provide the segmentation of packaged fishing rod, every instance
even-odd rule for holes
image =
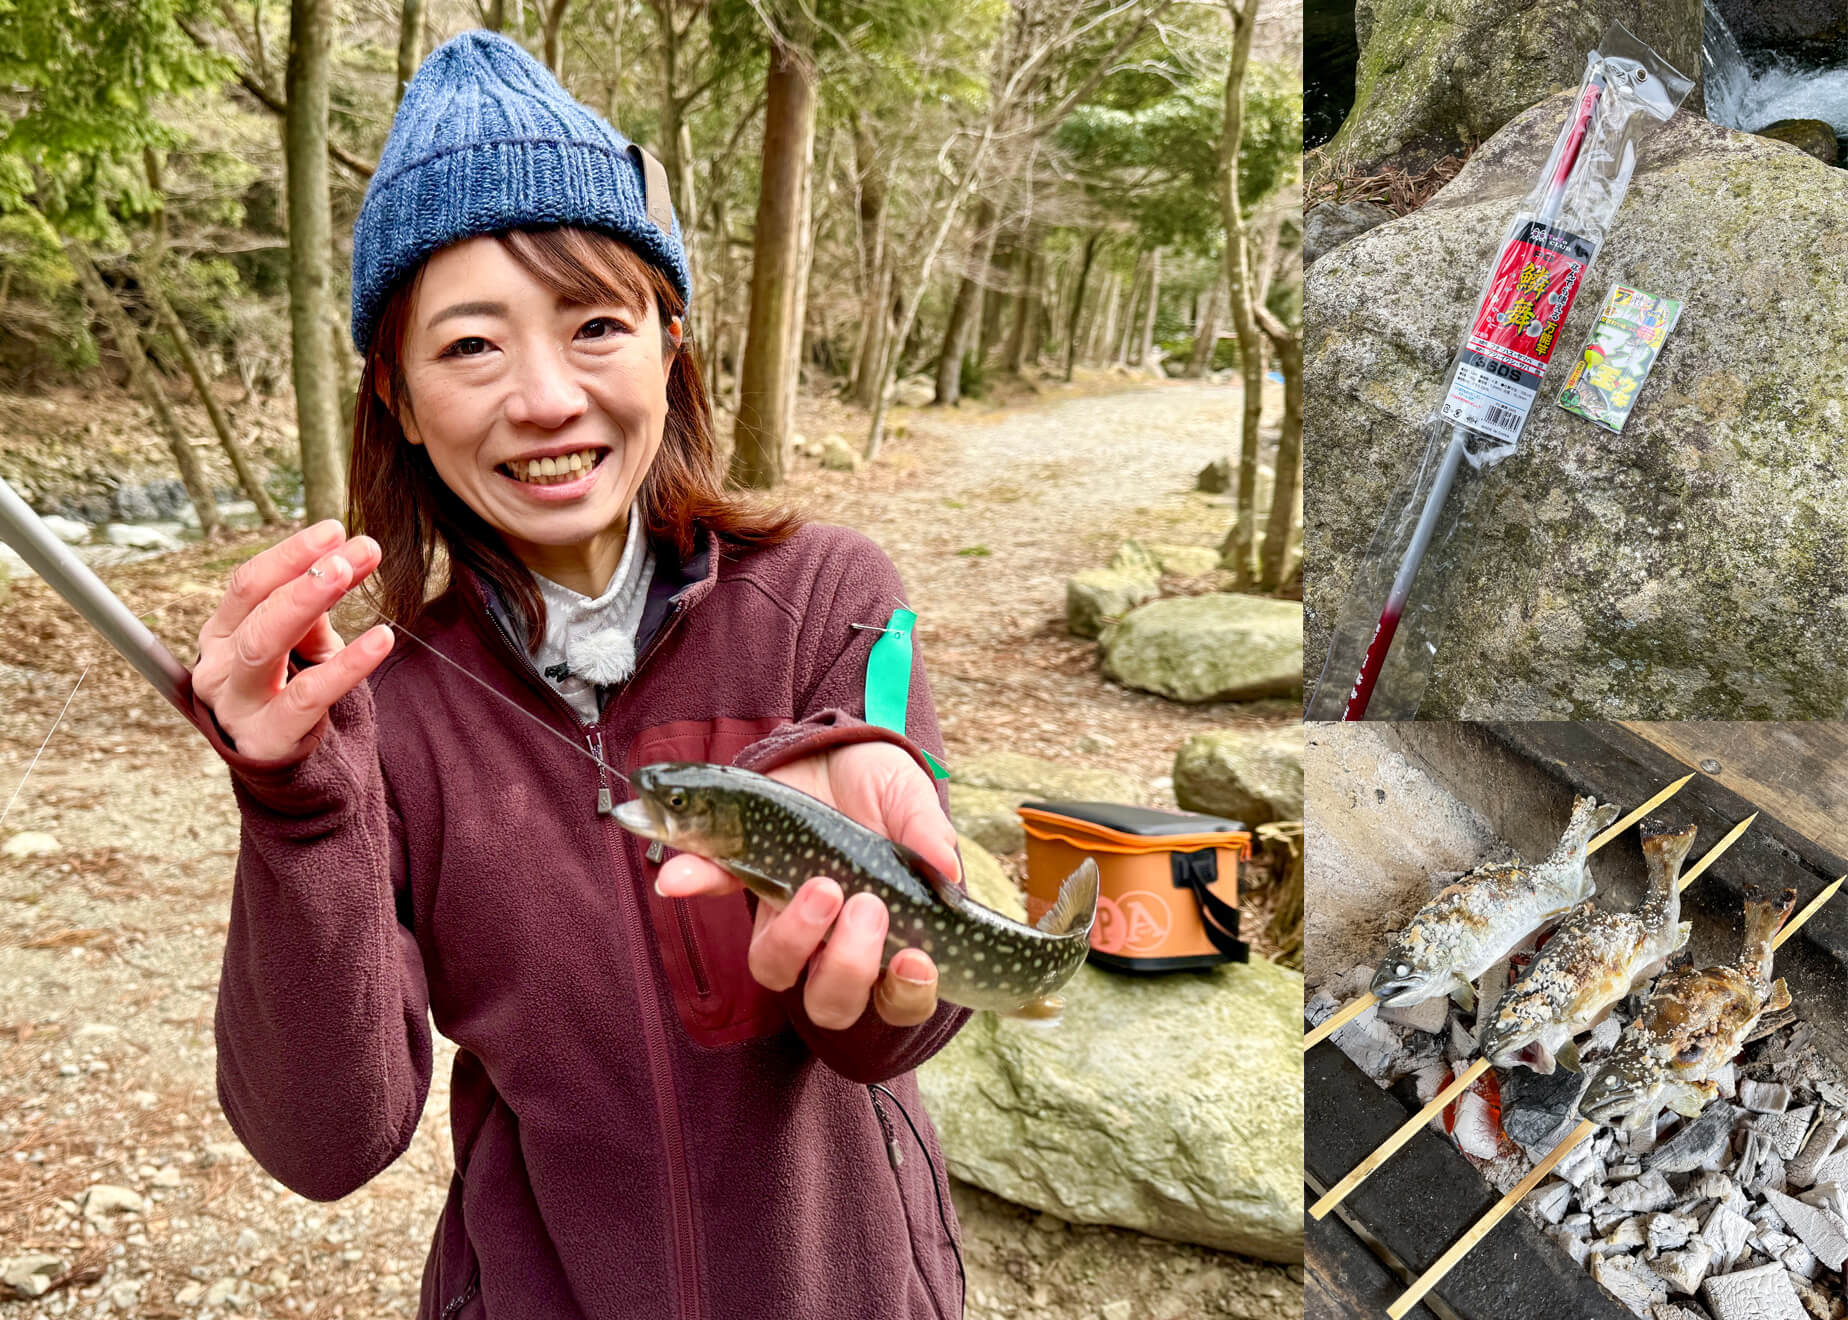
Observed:
[[[1325,667],[1305,713],[1308,720],[1414,717],[1434,666],[1452,584],[1467,566],[1476,538],[1470,516],[1493,468],[1515,452],[1572,307],[1625,195],[1642,142],[1674,115],[1693,82],[1616,22],[1589,55],[1580,91],[1546,162],[1503,237],[1434,407],[1423,426],[1424,446],[1415,470],[1392,498],[1369,547],[1357,566],[1331,638]]]

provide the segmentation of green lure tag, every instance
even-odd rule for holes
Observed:
[[[913,656],[912,633],[916,620],[915,612],[902,608],[894,611],[869,653],[865,689],[866,721],[901,733],[905,732]],[[936,779],[947,779],[950,772],[925,750],[923,754]]]

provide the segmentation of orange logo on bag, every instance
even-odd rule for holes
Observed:
[[[1097,919],[1092,931],[1091,942],[1093,948],[1104,953],[1150,954],[1161,948],[1172,930],[1173,916],[1168,904],[1160,894],[1145,890],[1130,890],[1112,898],[1100,896]]]

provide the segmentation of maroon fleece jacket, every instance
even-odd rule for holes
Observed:
[[[904,590],[887,557],[857,532],[811,524],[780,547],[746,550],[708,538],[685,565],[662,549],[641,630],[637,671],[585,726],[514,645],[507,615],[481,580],[465,575],[427,610],[415,631],[467,675],[403,639],[370,679],[329,711],[305,760],[255,761],[216,741],[231,769],[243,825],[216,1018],[219,1099],[235,1131],[265,1169],[305,1197],[342,1198],[389,1165],[410,1143],[432,1079],[430,1023],[459,1046],[451,1082],[455,1174],[426,1267],[419,1317],[680,1320],[951,1320],[961,1314],[961,1281],[939,1208],[956,1234],[941,1152],[910,1073],[958,1031],[968,1012],[945,1003],[924,1025],[894,1029],[871,1011],[843,1031],[814,1025],[796,988],[779,994],[757,985],[745,966],[753,912],[746,895],[676,901],[656,895],[645,845],[596,809],[602,771],[572,745],[594,747],[623,771],[662,759],[731,762],[762,771],[841,744],[874,739],[942,748],[923,670],[914,671],[906,739],[862,721],[865,660],[880,625]],[[864,1084],[883,1081],[919,1125],[936,1173],[901,1116]],[[496,692],[566,736],[567,744],[508,708]],[[888,1130],[904,1154],[896,1171],[887,1160]]]

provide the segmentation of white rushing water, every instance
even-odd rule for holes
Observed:
[[[1840,137],[1848,137],[1848,57],[1835,67],[1802,67],[1782,55],[1747,57],[1710,0],[1706,6],[1702,61],[1708,119],[1742,131],[1756,131],[1783,119],[1812,119],[1830,123]]]

